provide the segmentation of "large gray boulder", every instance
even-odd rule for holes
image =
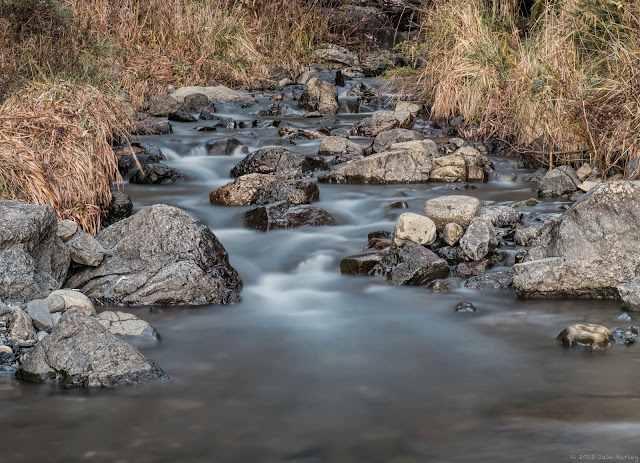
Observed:
[[[156,342],[160,340],[159,334],[155,328],[145,321],[132,314],[119,311],[104,311],[97,315],[96,319],[111,333],[120,338],[128,342],[140,342],[151,341]]]
[[[414,141],[419,141],[424,139],[424,136],[419,132],[415,130],[410,130],[402,128],[398,128],[379,133],[375,138],[373,144],[373,150],[376,152],[382,152],[388,150],[393,144]]]
[[[101,262],[105,255],[105,251],[101,244],[92,236],[80,229],[78,229],[65,243],[69,249],[71,258],[73,262],[83,265],[92,266],[96,266]]]
[[[293,152],[281,147],[274,147],[261,149],[252,153],[247,156],[235,166],[231,169],[231,176],[236,177],[252,173],[271,174],[277,174],[286,177],[301,177],[306,171],[314,170],[313,162],[306,156]]]
[[[310,181],[296,180],[277,175],[253,173],[242,176],[210,193],[209,198],[211,203],[219,205],[234,206],[257,204],[261,205],[286,200],[293,204],[307,204],[319,200],[319,190],[316,183]]]
[[[360,121],[350,128],[351,135],[370,137],[374,137],[383,132],[398,128],[411,129],[413,126],[413,116],[410,112],[406,111],[379,111],[373,115]]]
[[[367,183],[376,184],[399,183],[420,183],[428,181],[432,165],[431,157],[422,152],[414,150],[399,149],[375,154],[364,158],[352,160],[338,165],[326,174],[319,177],[319,181],[334,183]]]
[[[438,231],[442,231],[448,223],[456,223],[465,229],[470,223],[473,218],[479,216],[481,209],[481,204],[479,200],[472,197],[461,195],[449,195],[432,199],[425,202],[424,215],[432,219],[436,226]]]
[[[580,184],[582,183],[573,168],[569,166],[561,166],[546,173],[538,187],[538,192],[540,196],[560,196],[564,194],[569,194],[575,192]]]
[[[26,301],[44,297],[51,291],[59,288],[66,277],[70,262],[69,250],[57,236],[57,220],[55,211],[51,206],[29,204],[12,201],[0,201],[0,299],[10,299],[20,301]]]
[[[25,380],[33,382],[54,382],[67,386],[109,386],[140,383],[154,380],[165,376],[162,370],[156,364],[145,357],[136,349],[113,335],[95,319],[78,310],[70,310],[65,312],[49,336],[39,342],[23,363],[18,372],[18,376]]]
[[[307,82],[298,103],[298,107],[312,111],[317,111],[322,114],[327,114],[332,115],[337,114],[339,109],[337,89],[329,83],[314,77]]]
[[[199,221],[178,208],[165,205],[154,205],[143,209],[134,215],[111,226],[99,233],[96,237],[108,253],[98,267],[81,269],[68,280],[67,286],[80,289],[85,295],[107,303],[151,304],[225,304],[239,301],[242,283],[236,271],[229,263],[227,252],[212,232]]]
[[[365,152],[365,147],[348,139],[343,137],[329,136],[322,139],[318,152],[319,155],[328,156],[350,155],[357,156],[363,156]]]
[[[447,262],[428,249],[416,243],[409,241],[403,247],[391,249],[371,271],[370,273],[374,275],[382,275],[386,276],[389,282],[395,285],[423,285],[434,279],[448,277],[450,273],[449,266]]]
[[[514,266],[514,285],[519,297],[566,297],[619,298],[617,287],[633,278],[640,263],[640,181],[616,181],[600,185],[584,195],[559,217],[549,218],[541,228],[525,261]]]
[[[165,94],[160,94],[150,98],[149,105],[149,114],[152,116],[164,117],[168,116],[168,114],[179,110],[181,106],[179,102],[173,95]]]
[[[460,246],[467,256],[474,261],[480,260],[497,247],[497,241],[495,229],[490,220],[486,218],[474,217],[471,221],[464,235],[460,240]]]

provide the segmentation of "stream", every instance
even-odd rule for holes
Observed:
[[[162,335],[162,343],[141,347],[142,352],[160,365],[171,380],[136,386],[92,390],[70,389],[23,383],[8,375],[0,376],[1,462],[43,461],[308,463],[545,462],[586,459],[639,461],[640,443],[640,346],[615,345],[603,352],[564,348],[554,339],[566,326],[579,322],[621,327],[619,302],[573,300],[519,300],[513,290],[482,291],[465,288],[463,278],[448,278],[450,291],[434,293],[422,286],[391,286],[383,278],[340,275],[340,259],[364,251],[369,231],[394,229],[396,217],[403,212],[422,213],[425,200],[445,194],[473,195],[486,204],[504,205],[536,196],[536,184],[521,181],[530,171],[518,168],[517,160],[492,156],[497,176],[473,189],[454,190],[442,183],[411,185],[334,185],[319,183],[321,198],[317,205],[336,217],[338,226],[260,232],[244,227],[244,213],[250,208],[213,206],[208,199],[209,192],[231,181],[228,171],[246,155],[206,156],[206,142],[235,137],[252,152],[279,138],[276,128],[219,129],[211,133],[192,130],[208,121],[173,123],[173,134],[141,138],[161,148],[171,165],[189,176],[189,182],[171,185],[124,185],[137,210],[157,202],[178,206],[210,227],[229,253],[230,261],[243,279],[242,303],[226,306],[182,307],[116,307],[135,314],[152,324]],[[345,128],[372,113],[306,118],[293,102],[285,102],[282,117],[258,117],[254,113],[274,102],[261,95],[257,106],[220,113],[241,121],[279,119],[283,126]],[[545,197],[537,206],[518,209],[535,214],[561,212],[567,201]],[[297,140],[291,151],[316,155],[320,140]],[[479,309],[474,313],[456,313],[453,308],[462,300],[469,300]],[[407,201],[408,210],[389,209],[394,201]],[[349,80],[339,95],[342,103],[354,81]],[[352,137],[358,143],[368,144],[371,140]],[[506,249],[512,257],[520,247]],[[369,86],[376,82],[358,78]]]

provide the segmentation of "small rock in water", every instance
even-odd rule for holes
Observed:
[[[477,310],[476,308],[471,302],[467,301],[463,301],[459,303],[458,303],[454,310],[457,312],[474,312]]]
[[[391,209],[407,209],[408,207],[408,203],[404,201],[398,201],[391,203],[388,207]]]
[[[629,314],[625,312],[620,314],[616,317],[617,320],[626,321],[628,322],[631,321],[631,318]]]
[[[557,337],[558,340],[562,341],[565,346],[572,346],[587,347],[593,349],[601,349],[609,347],[615,340],[610,330],[604,326],[591,324],[575,324],[562,331]]]
[[[172,121],[181,122],[196,122],[197,118],[192,114],[182,111],[175,111],[168,114],[168,120]]]
[[[433,292],[447,292],[449,291],[449,287],[444,283],[440,281],[436,280],[430,282],[426,285],[429,290]]]

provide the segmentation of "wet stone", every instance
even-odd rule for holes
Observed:
[[[192,114],[188,113],[184,111],[175,111],[168,114],[168,120],[178,122],[196,122],[197,118]]]
[[[249,210],[246,214],[246,223],[248,227],[264,231],[279,229],[296,228],[307,226],[324,226],[335,225],[335,219],[326,211],[317,207],[308,205],[292,205],[286,201],[279,202],[259,207]]]
[[[430,250],[409,240],[404,246],[390,250],[381,261],[381,262],[372,269],[371,274],[376,275],[386,276],[389,282],[395,285],[422,285],[434,279],[448,277],[450,272],[448,263]]]
[[[150,165],[143,166],[142,170],[137,170],[129,182],[139,184],[167,184],[181,182],[188,180],[187,176],[175,169],[163,164],[152,164]]]
[[[453,273],[457,277],[462,277],[467,278],[484,274],[488,270],[491,268],[492,264],[491,259],[485,258],[480,260],[469,262],[463,262],[457,265]]]
[[[462,301],[456,305],[455,310],[457,312],[474,312],[477,310],[476,308],[471,302],[467,301]]]
[[[557,337],[565,346],[574,346],[585,347],[593,349],[601,349],[609,347],[615,340],[610,330],[604,326],[592,324],[575,324],[562,331]]]
[[[513,286],[513,272],[509,270],[507,271],[492,272],[470,278],[465,284],[465,287],[473,289],[487,290],[502,289],[507,289]]]
[[[378,264],[386,254],[382,252],[373,252],[371,253],[360,254],[346,257],[340,262],[340,270],[342,274],[353,275],[367,275],[372,270],[374,266]]]
[[[437,280],[433,280],[426,285],[429,290],[433,292],[448,292],[450,288],[446,285],[447,284]]]

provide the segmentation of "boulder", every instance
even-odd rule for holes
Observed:
[[[511,207],[507,206],[485,206],[481,208],[480,217],[489,219],[494,227],[501,228],[507,227],[512,228],[518,224],[521,218],[522,214]]]
[[[538,237],[542,229],[542,223],[526,227],[518,228],[515,232],[513,238],[514,242],[518,245],[523,246],[528,246],[534,239]]]
[[[292,205],[286,201],[279,202],[262,206],[249,210],[246,214],[246,223],[248,227],[264,231],[278,229],[297,228],[305,226],[324,226],[335,225],[335,219],[326,211],[317,207],[308,205]]]
[[[368,253],[360,254],[346,257],[340,262],[340,270],[342,274],[353,275],[368,275],[373,268],[383,259],[386,253],[382,252],[372,252]]]
[[[210,193],[209,199],[213,204],[231,206],[259,204],[261,205],[286,200],[293,204],[307,204],[319,200],[319,190],[315,182],[294,180],[275,175],[254,173],[242,176]]]
[[[108,252],[100,266],[81,269],[68,280],[67,285],[79,289],[85,294],[106,303],[151,304],[222,304],[238,302],[242,283],[236,271],[229,263],[227,252],[212,232],[199,221],[178,208],[165,205],[152,205],[100,232],[96,238]]]
[[[623,309],[630,311],[640,311],[640,277],[636,277],[631,280],[618,286],[617,290],[621,300]]]
[[[615,340],[610,330],[604,326],[591,324],[576,324],[570,326],[561,332],[557,337],[565,346],[572,346],[587,347],[593,349],[601,349],[606,348],[615,343]]]
[[[42,297],[61,286],[70,264],[69,250],[57,236],[57,220],[55,211],[51,206],[29,204],[12,201],[0,201],[0,272],[0,299],[10,299],[20,301],[26,301]]]
[[[36,332],[31,318],[25,311],[18,307],[13,310],[9,323],[9,337],[18,340],[24,341],[36,339]]]
[[[350,133],[353,135],[368,137],[374,137],[383,132],[398,128],[412,129],[413,125],[413,115],[408,111],[378,111],[377,113],[358,122],[350,128]]]
[[[63,242],[66,241],[74,235],[78,229],[77,223],[71,220],[67,219],[58,222],[58,225],[56,234]]]
[[[391,144],[391,150],[404,149],[414,151],[423,156],[427,156],[431,158],[436,158],[438,155],[438,149],[436,143],[431,140],[423,140],[419,141],[418,140],[414,141],[411,141]]]
[[[431,158],[419,152],[412,150],[400,149],[375,154],[364,158],[352,160],[338,165],[326,174],[319,177],[319,181],[334,183],[367,183],[376,184],[399,183],[423,183],[428,181],[432,163]]]
[[[199,94],[205,95],[214,106],[234,108],[240,107],[242,108],[249,107],[255,104],[255,100],[248,92],[240,90],[234,90],[222,85],[205,87],[193,86],[179,88],[171,95],[181,104],[188,95]]]
[[[171,124],[167,121],[145,120],[141,120],[139,121],[135,121],[133,126],[131,130],[131,135],[152,135],[167,134],[172,133],[172,129]]]
[[[198,114],[210,105],[209,97],[203,93],[193,93],[187,95],[183,98],[182,107],[185,112],[192,114]]]
[[[72,261],[78,264],[90,266],[97,266],[102,260],[106,252],[100,243],[92,236],[80,229],[78,229],[71,238],[66,241],[65,243],[69,249],[71,258]]]
[[[434,279],[448,277],[450,273],[448,263],[444,260],[428,249],[416,243],[408,241],[403,247],[391,249],[375,267],[371,270],[371,274],[386,276],[389,282],[395,285],[423,285]]]
[[[398,101],[395,107],[395,111],[401,111],[406,110],[410,112],[416,117],[423,109],[425,105],[411,101]]]
[[[29,302],[26,307],[26,312],[32,320],[34,327],[42,331],[50,332],[53,327],[53,320],[50,311],[48,302],[42,299],[37,299]]]
[[[430,176],[430,181],[453,182],[463,182],[467,180],[467,165],[465,160],[462,156],[453,154],[434,159],[434,164]]]
[[[130,182],[136,184],[166,184],[182,182],[188,180],[187,176],[176,169],[175,169],[164,164],[148,164],[135,171],[134,175],[131,177]]]
[[[489,220],[485,218],[477,217],[472,219],[464,235],[460,240],[460,246],[469,258],[476,261],[481,259],[487,255],[491,251],[497,247],[497,241],[495,229]]]
[[[322,114],[327,114],[332,115],[337,114],[339,109],[337,89],[329,83],[320,80],[314,77],[307,82],[298,103],[298,106],[309,111],[317,111]]]
[[[193,114],[182,111],[172,111],[167,116],[169,121],[180,122],[196,122],[197,118]]]
[[[261,149],[250,154],[237,164],[231,171],[231,176],[238,177],[252,173],[271,174],[275,174],[287,177],[300,177],[306,172],[313,170],[315,166],[312,158],[293,152],[281,147],[273,147]]]
[[[47,296],[46,300],[49,304],[49,308],[50,312],[56,312],[71,309],[78,309],[94,317],[97,313],[93,304],[89,298],[82,293],[78,291],[67,289],[55,290]],[[62,298],[64,303],[63,309],[55,310],[58,305],[57,298]]]
[[[460,195],[450,195],[448,196],[443,196],[426,201],[424,209],[424,215],[432,219],[436,225],[438,231],[442,231],[447,223],[456,223],[464,228],[468,226],[473,218],[479,216],[481,209],[481,205],[479,200],[472,197]]]
[[[447,223],[444,227],[442,231],[443,239],[447,245],[451,246],[455,246],[463,235],[464,231],[463,227],[456,223]]]
[[[432,220],[424,216],[412,213],[405,213],[400,215],[397,221],[393,238],[393,246],[399,247],[404,245],[408,240],[422,245],[432,244],[435,240],[437,235],[436,227]]]
[[[109,386],[141,383],[163,378],[164,374],[161,369],[132,346],[117,338],[101,325],[99,321],[77,310],[71,310],[64,313],[51,334],[37,344],[34,350],[25,360],[18,371],[18,377],[33,382],[53,382],[68,386]]]
[[[602,184],[585,194],[560,216],[548,219],[542,227],[525,261],[514,266],[514,285],[520,297],[568,297],[619,298],[617,287],[633,278],[640,263],[640,182],[615,181]]]
[[[133,341],[154,341],[156,342],[160,340],[159,332],[145,321],[140,319],[132,314],[119,311],[103,311],[96,318],[100,324],[108,330],[112,334],[128,342]]]
[[[538,186],[538,192],[539,196],[559,196],[572,193],[576,191],[581,182],[573,168],[569,166],[561,166],[546,173],[542,180]]]
[[[346,138],[333,136],[328,137],[324,137],[321,142],[318,152],[319,155],[326,156],[352,155],[357,156],[364,156],[365,152],[365,147]]]
[[[388,130],[377,134],[373,143],[373,148],[374,152],[381,152],[389,150],[393,144],[414,141],[419,141],[424,140],[424,136],[419,132],[415,130],[410,130],[402,128],[395,128],[397,129]]]
[[[331,44],[325,44],[326,48],[317,49],[313,51],[314,56],[331,68],[352,67],[361,65],[356,55],[343,47]]]
[[[175,96],[166,94],[162,94],[151,97],[149,103],[149,115],[156,117],[166,117],[170,113],[180,110],[181,105]]]

